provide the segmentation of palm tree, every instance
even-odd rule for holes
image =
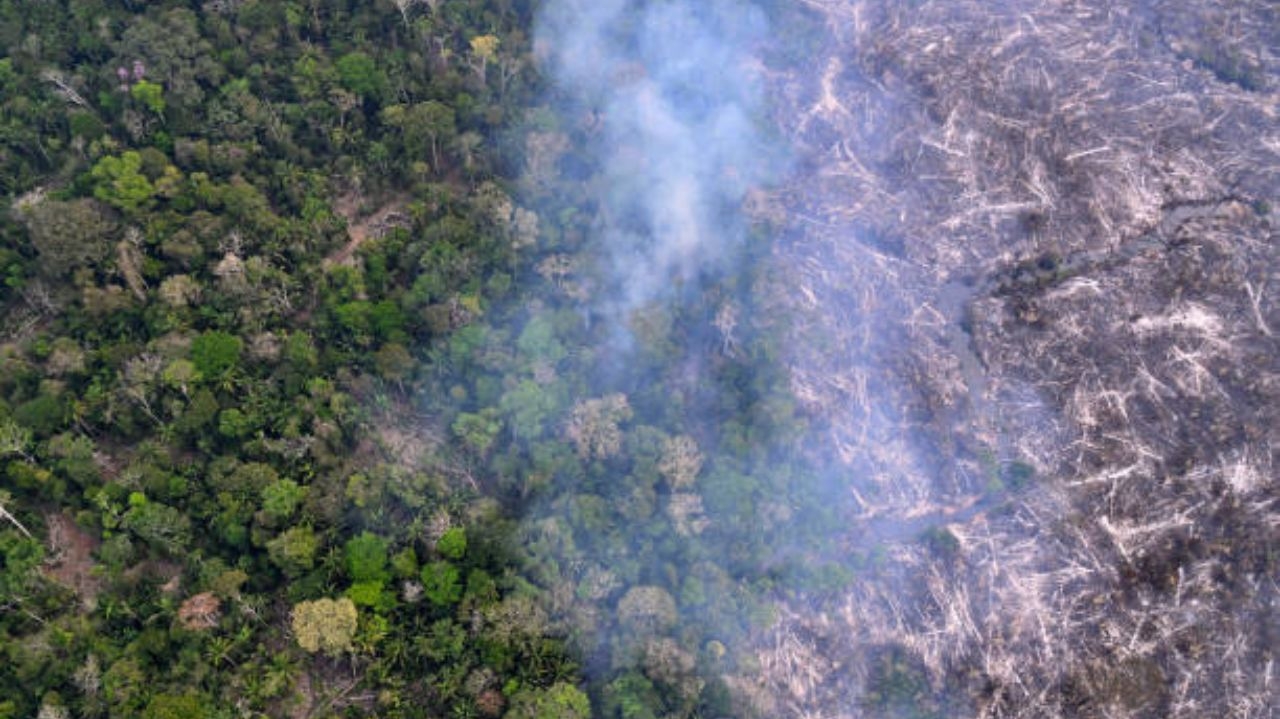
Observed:
[[[24,525],[6,509],[5,505],[9,502],[11,498],[8,492],[0,491],[0,518],[12,523],[26,538],[34,540],[34,538]]]

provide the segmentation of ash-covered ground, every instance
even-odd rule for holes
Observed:
[[[1280,6],[1262,0],[1167,2],[805,0],[814,20],[806,56],[760,67],[779,124],[801,157],[784,189],[752,198],[750,211],[784,228],[773,290],[792,310],[794,394],[824,430],[824,448],[858,508],[849,519],[849,552],[866,554],[850,590],[836,599],[786,599],[781,619],[758,646],[765,684],[753,688],[760,711],[773,716],[1268,717],[1280,712],[1280,672],[1274,662],[1280,630],[1280,496],[1276,471],[1280,433],[1280,119]]]

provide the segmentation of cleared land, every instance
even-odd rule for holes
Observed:
[[[791,186],[755,204],[758,214],[785,218],[790,239],[778,254],[778,292],[798,316],[792,372],[795,394],[827,430],[827,447],[851,485],[850,546],[885,545],[882,561],[861,572],[847,596],[785,614],[759,651],[777,716],[1271,716],[1280,706],[1276,655],[1280,517],[1276,469],[1280,430],[1280,247],[1276,229],[1280,163],[1277,80],[1280,21],[1275,5],[1261,2],[1092,4],[1064,1],[886,3],[809,0],[826,21],[825,50],[798,72],[767,76],[779,117],[807,163]]]

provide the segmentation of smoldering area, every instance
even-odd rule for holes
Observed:
[[[1134,2],[1095,7],[1057,0],[991,3],[810,0],[743,10],[732,4],[551,3],[544,21],[567,134],[591,145],[603,218],[588,231],[597,282],[578,299],[582,313],[615,326],[599,332],[611,365],[591,394],[627,390],[628,469],[637,472],[636,425],[693,441],[698,460],[688,481],[654,469],[647,513],[585,508],[579,497],[557,496],[531,512],[526,536],[550,559],[576,563],[580,585],[552,611],[605,668],[633,662],[660,685],[662,658],[725,684],[740,712],[771,716],[1266,716],[1280,705],[1274,666],[1277,531],[1275,454],[1280,387],[1275,212],[1280,164],[1276,74],[1280,21],[1270,4]],[[608,577],[616,562],[642,564],[637,574],[672,598],[637,594]],[[600,488],[588,469],[583,494],[620,503],[629,488]],[[719,602],[680,592],[692,577],[729,595]],[[722,428],[736,411],[751,446],[743,451]],[[751,372],[774,376],[777,386],[742,392]],[[617,624],[600,605],[637,616]],[[680,396],[645,396],[655,386]],[[792,419],[771,424],[769,408]],[[655,336],[670,345],[655,357]]]

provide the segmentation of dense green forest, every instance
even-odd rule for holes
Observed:
[[[0,717],[679,717],[741,714],[724,678],[755,672],[745,638],[770,621],[767,597],[781,586],[818,593],[842,585],[846,563],[795,562],[789,551],[819,558],[836,513],[791,442],[805,425],[786,390],[766,323],[726,325],[725,307],[752,317],[755,271],[730,272],[630,314],[626,348],[586,301],[602,279],[594,229],[602,222],[591,116],[555,110],[530,37],[536,9],[530,0],[1,1],[0,13],[0,462]],[[770,228],[757,225],[728,264],[748,268],[769,243]],[[698,373],[679,360],[705,358]]]
[[[536,76],[530,68],[527,2],[273,2],[6,2],[0,10],[0,182],[3,188],[4,343],[0,352],[0,428],[6,522],[0,537],[0,716],[574,716],[588,713],[579,673],[512,552],[512,525],[485,463],[500,425],[493,372],[481,383],[482,348],[502,346],[485,325],[490,306],[511,304],[539,219],[510,200],[525,137],[547,119],[530,107]]]

